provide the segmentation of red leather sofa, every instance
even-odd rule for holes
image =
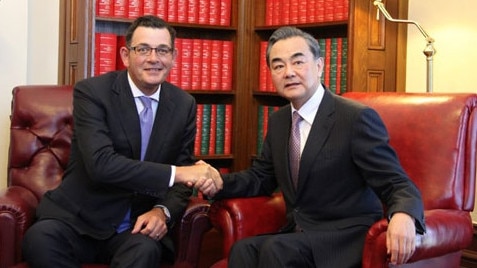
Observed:
[[[56,187],[60,181],[69,157],[72,129],[72,86],[44,86],[20,86],[13,89],[10,142],[8,161],[8,187],[0,192],[0,268],[11,267],[28,267],[22,262],[21,249],[21,244],[25,232],[34,220],[35,210],[41,196],[46,190]],[[199,262],[200,247],[203,234],[212,228],[207,216],[210,205],[201,199],[192,197],[190,203],[181,221],[172,231],[174,235],[177,253],[175,264],[161,264],[161,267],[197,267]],[[82,267],[107,267],[106,265],[90,264]]]
[[[425,216],[427,231],[418,242],[417,249],[409,262],[401,267],[460,267],[461,251],[472,243],[473,227],[470,214],[474,206],[476,171],[477,125],[477,94],[379,93],[357,93],[350,92],[344,96],[374,107],[381,116],[388,129],[392,146],[396,149],[400,160],[405,169],[421,191],[425,208]],[[284,223],[285,217],[284,201],[279,193],[271,197],[238,198],[213,202],[209,213],[213,226],[223,234],[223,258],[212,267],[225,267],[227,262],[226,258],[233,243],[238,240],[256,234],[275,231]],[[382,219],[373,225],[368,232],[363,253],[362,268],[389,267],[386,251],[385,234],[387,227],[387,219]]]

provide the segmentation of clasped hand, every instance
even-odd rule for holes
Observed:
[[[213,167],[204,161],[200,160],[195,163],[195,165],[189,166],[177,167],[176,172],[176,182],[183,183],[189,187],[194,187],[205,195],[211,197],[215,196],[216,193],[221,190],[223,186],[223,182],[219,172]]]

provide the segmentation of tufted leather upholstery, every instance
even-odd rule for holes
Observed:
[[[59,184],[69,156],[72,131],[72,86],[20,86],[13,89],[10,143],[8,163],[8,187],[0,192],[0,268],[9,267],[27,267],[26,263],[21,263],[21,243],[26,229],[31,225],[34,220],[35,209],[43,193]],[[198,198],[191,198],[191,202],[180,223],[175,226],[174,232],[177,254],[174,267],[197,267],[202,235],[211,228],[207,215],[210,205]],[[104,265],[91,264],[82,266],[91,268],[108,267]],[[165,264],[160,267],[168,267],[172,264]]]
[[[475,192],[477,145],[477,94],[377,93],[366,93],[350,92],[343,96],[359,101],[376,109],[384,121],[390,136],[390,142],[395,149],[404,168],[421,191],[423,197],[427,233],[419,239],[417,249],[408,264],[401,267],[460,267],[461,250],[470,245],[473,235],[473,229],[470,213],[473,209]],[[224,234],[224,256],[228,253],[233,242],[248,236],[277,230],[284,220],[284,202],[279,194],[272,197],[241,198],[218,201],[213,204],[209,215],[214,226]],[[387,220],[383,219],[373,225],[368,232],[364,248],[362,264],[364,268],[388,267],[386,251],[385,234],[387,227]],[[215,267],[226,267],[226,258],[213,265]]]

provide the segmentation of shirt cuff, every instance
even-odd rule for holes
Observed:
[[[169,183],[169,187],[172,187],[174,183],[174,180],[176,171],[176,167],[175,165],[171,165],[171,175]]]

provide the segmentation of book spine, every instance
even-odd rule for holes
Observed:
[[[233,42],[231,41],[223,41],[221,62],[222,67],[221,69],[222,73],[221,84],[221,90],[229,91],[232,90],[232,86],[233,66]]]
[[[211,107],[210,116],[209,144],[208,153],[210,155],[215,155],[216,147],[216,143],[217,123],[217,105],[215,104],[211,104],[210,107]]]
[[[208,24],[209,22],[210,3],[209,0],[199,0],[199,13],[198,20],[199,24]]]
[[[341,56],[342,60],[341,71],[341,80],[340,82],[341,94],[347,92],[347,68],[348,48],[348,39],[346,38],[342,38],[342,43]]]
[[[274,0],[266,0],[265,9],[265,25],[268,26],[272,25],[273,23],[273,18],[274,8],[273,3],[274,5]]]
[[[221,0],[220,3],[220,14],[219,25],[224,26],[230,26],[231,24],[231,0]]]
[[[213,90],[218,90],[220,89],[221,81],[221,74],[220,69],[221,65],[222,47],[222,41],[220,40],[212,40],[211,63],[211,68],[210,89]]]
[[[192,59],[193,51],[192,53],[193,47],[192,49],[193,40],[191,39],[182,39],[182,54],[180,79],[180,86],[182,89],[189,90],[191,89],[192,67]]]
[[[197,104],[196,124],[196,134],[194,146],[194,155],[197,156],[201,155],[202,132],[202,128],[203,108],[203,104]]]
[[[143,0],[143,9],[142,14],[145,15],[156,15],[156,1],[154,0]]]
[[[257,124],[257,154],[260,155],[262,146],[263,144],[263,132],[264,128],[263,124],[264,118],[264,107],[263,105],[259,105],[258,107]]]
[[[224,142],[224,154],[231,154],[232,140],[232,136],[233,128],[232,130],[233,124],[233,112],[232,105],[230,104],[226,104],[225,107],[225,121]]]
[[[181,81],[180,80],[181,75],[180,70],[181,72],[182,58],[182,38],[176,38],[175,42],[175,46],[178,51],[179,51],[176,56],[175,63],[170,72],[168,81],[178,86],[180,86]]]
[[[197,90],[201,89],[202,61],[202,43],[203,43],[201,39],[193,39],[192,63],[191,87],[191,90]]]
[[[168,10],[169,0],[156,0],[156,15],[162,19],[166,21],[170,20],[169,19],[168,14],[169,13]]]
[[[130,19],[134,19],[139,17],[143,15],[143,12],[144,0],[127,0],[129,1],[128,10],[128,18]]]
[[[188,0],[187,18],[187,22],[193,24],[198,24],[199,22],[199,0]]]
[[[332,92],[337,93],[337,89],[336,85],[337,81],[336,74],[337,76],[337,39],[335,38],[330,38],[330,74],[329,87]]]
[[[99,50],[97,54],[99,56],[98,67],[98,75],[113,71],[116,69],[117,45],[117,36],[112,33],[96,33],[95,35],[98,39],[99,46],[95,49]]]
[[[127,18],[128,16],[128,0],[114,0],[114,5],[113,17],[118,18]]]
[[[337,38],[337,52],[336,59],[337,63],[336,72],[336,92],[337,94],[341,94],[341,80],[342,62],[342,38]]]
[[[212,50],[211,52],[212,46],[212,40],[208,39],[204,39],[202,43],[202,64],[201,85],[201,89],[204,90],[210,90],[211,88],[211,66]]]
[[[113,15],[114,5],[113,0],[100,0],[96,1],[96,16],[103,17],[113,17]]]
[[[177,22],[178,18],[178,0],[168,0],[167,9],[167,21],[170,22]]]
[[[211,108],[211,104],[203,104],[202,122],[201,141],[201,145],[200,149],[201,155],[206,155],[209,153],[209,149],[210,131]]]
[[[210,0],[209,3],[209,25],[219,25],[220,15],[220,0]]]
[[[121,55],[120,50],[122,47],[126,47],[126,36],[122,35],[118,35],[117,37],[117,41],[116,66],[115,70],[121,70],[126,69],[126,67],[123,62],[122,59]]]
[[[217,113],[216,120],[216,139],[215,154],[219,155],[224,154],[225,124],[225,104],[217,104],[217,110],[216,108]]]
[[[266,62],[266,55],[267,41],[261,41],[260,44],[260,48],[259,69],[259,86],[258,90],[262,92],[263,92],[267,91],[267,87],[268,85],[267,80],[268,74],[268,70]]]
[[[177,0],[177,19],[176,21],[180,23],[186,23],[188,19],[187,17],[188,13],[188,0]]]

